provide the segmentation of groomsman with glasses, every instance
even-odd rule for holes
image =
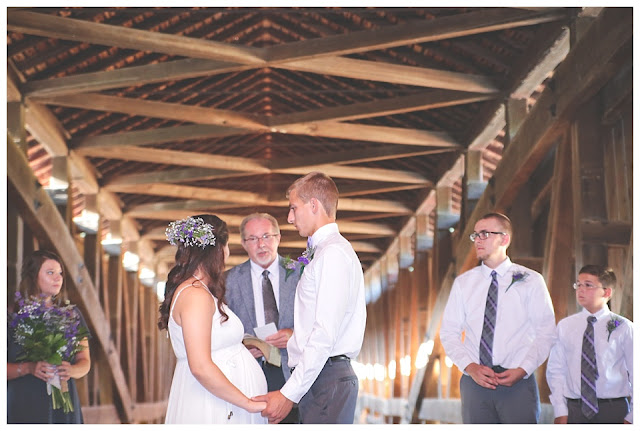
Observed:
[[[454,281],[441,324],[440,336],[445,352],[463,373],[460,382],[463,423],[538,423],[540,411],[539,394],[534,372],[547,358],[554,339],[555,321],[553,306],[544,279],[538,272],[512,262],[506,253],[512,239],[512,225],[508,217],[499,213],[488,213],[478,220],[471,236],[480,265],[458,276]]]

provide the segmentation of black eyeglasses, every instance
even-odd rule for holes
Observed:
[[[250,244],[256,244],[261,240],[266,243],[272,241],[274,237],[278,236],[280,234],[265,234],[259,237],[253,236],[247,237],[249,238],[244,238],[244,241]]]
[[[506,233],[504,232],[500,232],[484,231],[485,230],[478,232],[473,232],[470,236],[470,241],[475,242],[477,238],[479,238],[483,240],[487,239],[490,235],[491,234],[502,235],[506,235]]]
[[[575,282],[574,284],[573,282],[573,287],[576,291],[577,290],[581,287],[583,287],[589,290],[595,289],[598,288],[604,288],[604,286],[597,286],[590,283]]]

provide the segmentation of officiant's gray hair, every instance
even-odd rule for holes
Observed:
[[[312,198],[316,198],[323,206],[328,216],[334,219],[336,218],[338,199],[339,193],[335,182],[327,175],[321,172],[311,172],[295,181],[288,189],[286,193],[288,199],[290,194],[294,189],[299,197],[305,204]]]

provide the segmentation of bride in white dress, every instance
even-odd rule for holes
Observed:
[[[260,366],[242,343],[243,326],[238,317],[218,298],[224,298],[225,283],[223,278],[224,262],[228,256],[228,230],[225,222],[212,215],[200,215],[171,223],[167,229],[167,239],[177,247],[175,267],[170,271],[165,289],[165,298],[160,310],[159,329],[168,329],[177,362],[169,397],[165,423],[229,424],[268,423],[259,413],[266,407],[266,403],[254,401],[250,398],[267,393],[267,383]]]

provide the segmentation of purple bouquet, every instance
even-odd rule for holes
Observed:
[[[87,328],[81,324],[80,316],[74,309],[74,305],[56,306],[46,305],[44,297],[36,298],[22,298],[19,292],[16,292],[16,300],[19,310],[11,315],[10,326],[14,333],[14,338],[17,344],[22,347],[22,352],[17,359],[30,362],[45,361],[54,365],[59,365],[64,361],[70,361],[83,347],[79,343],[89,336]],[[47,385],[48,391],[52,398],[53,409],[63,408],[65,413],[73,411],[73,407],[68,389],[67,382],[61,382],[56,375]]]

